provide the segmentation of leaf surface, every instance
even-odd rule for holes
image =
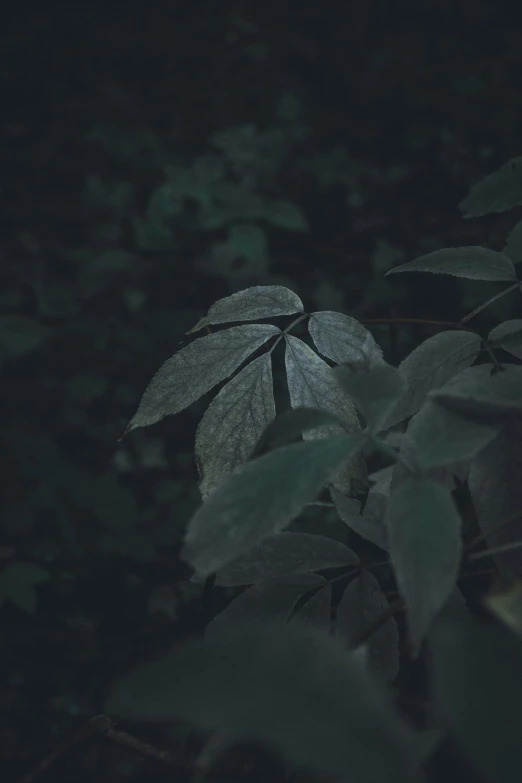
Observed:
[[[284,628],[250,629],[213,638],[190,642],[160,661],[140,667],[129,675],[115,687],[106,710],[123,717],[145,720],[187,720],[205,731],[224,730],[239,739],[255,741],[282,753],[290,763],[352,783],[416,783],[420,778],[411,735],[359,663],[323,632],[292,623]]]

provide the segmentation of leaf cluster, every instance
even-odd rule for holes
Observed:
[[[206,331],[169,359],[152,379],[125,433],[176,414],[228,378],[199,422],[195,445],[203,502],[187,525],[182,556],[193,568],[196,582],[212,577],[215,587],[244,588],[208,626],[205,637],[132,672],[117,685],[107,706],[114,713],[144,720],[186,720],[213,734],[222,732],[233,741],[254,740],[282,753],[291,764],[352,781],[421,781],[428,758],[449,733],[487,782],[511,782],[522,760],[519,738],[522,671],[521,622],[518,580],[522,574],[522,416],[522,318],[498,324],[486,337],[471,329],[472,319],[500,296],[521,293],[515,264],[522,261],[521,222],[511,232],[502,253],[481,247],[445,248],[396,267],[387,274],[415,272],[505,283],[506,287],[448,329],[425,340],[393,367],[369,330],[352,316],[332,311],[307,313],[297,295],[283,286],[254,286],[217,301],[189,333]],[[298,516],[327,490],[341,520],[359,537],[384,551],[400,598],[391,606],[382,585],[352,547],[327,536],[300,532]],[[430,711],[423,731],[408,726],[385,692],[404,662],[423,654],[430,673]],[[522,159],[516,159],[474,187],[460,206],[466,218],[522,205]],[[498,620],[481,623],[467,610],[459,587],[464,565],[475,557],[488,557],[501,578],[515,582],[513,591],[487,597],[486,604]],[[463,538],[463,517],[454,493],[456,482],[467,488],[486,550],[477,553]],[[272,360],[277,346],[283,349],[290,410],[277,414],[273,391]],[[285,329],[255,320],[293,316]],[[383,469],[368,475],[368,461],[376,455],[386,463]],[[308,326],[307,341],[291,333],[298,324]],[[397,609],[405,612],[406,638],[397,622]]]

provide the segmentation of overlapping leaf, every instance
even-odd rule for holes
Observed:
[[[188,643],[161,660],[141,667],[122,680],[113,691],[106,707],[107,712],[134,719],[169,721],[180,719],[193,723],[205,731],[224,730],[237,739],[255,741],[282,753],[290,763],[352,783],[418,783],[420,775],[411,735],[362,666],[335,641],[322,631],[292,623],[270,629],[246,628],[242,631]]]
[[[186,408],[235,371],[244,360],[274,335],[280,334],[280,330],[273,325],[253,324],[233,327],[195,340],[164,363],[152,379],[144,393],[136,413],[126,428],[125,434],[139,427],[149,426]]]
[[[361,444],[361,436],[347,436],[296,444],[278,449],[243,466],[221,483],[191,519],[186,536],[183,556],[201,576],[216,572],[269,537],[283,530],[299,513],[307,502],[312,501],[345,461],[347,463]]]
[[[204,499],[223,479],[249,458],[260,436],[267,426],[275,417],[275,410],[271,358],[268,352],[251,362],[223,387],[210,404],[198,425],[196,436],[195,452],[201,474],[200,490]]]
[[[303,437],[307,440],[339,435],[346,431],[352,433],[361,431],[359,420],[354,406],[349,397],[336,380],[332,368],[301,340],[290,335],[286,335],[286,344],[285,363],[290,400],[292,408],[304,407],[317,408],[328,411],[338,417],[343,422],[343,427],[336,424],[304,432]],[[336,476],[336,487],[348,494],[354,481],[364,483],[366,478],[366,470],[364,460],[359,454],[341,476]]]
[[[489,342],[493,341],[505,350],[522,360],[522,319],[513,319],[501,323],[492,329],[488,337]]]
[[[343,427],[343,422],[335,415],[327,411],[316,408],[299,407],[284,411],[275,418],[266,428],[259,439],[254,450],[254,454],[258,455],[269,447],[276,447],[293,440],[305,432],[316,429],[325,425],[337,425]]]
[[[336,615],[336,635],[342,638],[350,648],[357,643],[359,638],[378,621],[389,609],[389,604],[376,578],[367,571],[363,572],[348,584],[338,605]],[[394,680],[399,670],[399,638],[397,624],[394,618],[391,617],[366,640],[368,666],[373,674],[381,680],[390,682]]]
[[[373,485],[368,493],[363,513],[360,512],[360,502],[355,498],[349,497],[340,492],[333,487],[329,489],[337,511],[342,521],[352,530],[366,540],[383,549],[387,549],[387,532],[383,522],[384,512],[388,500],[389,499],[389,477],[386,492],[380,484]]]
[[[254,286],[238,292],[219,300],[212,305],[207,313],[187,334],[193,333],[210,324],[219,324],[237,321],[247,321],[296,313],[302,313],[304,308],[300,298],[291,290],[283,286],[275,285],[271,286]]]
[[[457,580],[461,554],[461,520],[449,490],[428,477],[411,477],[406,479],[392,492],[386,516],[389,538],[390,555],[395,572],[399,591],[406,604],[409,630],[413,653],[417,653],[431,623],[450,595]]]
[[[283,623],[287,621],[298,599],[304,594],[327,583],[324,578],[314,574],[300,573],[275,577],[260,581],[247,589],[234,599],[224,610],[214,617],[207,626],[205,633],[210,637],[222,634],[247,622],[273,622],[277,621]]]
[[[414,444],[420,467],[426,469],[443,465],[448,465],[472,458],[492,440],[499,431],[499,425],[490,424],[466,418],[445,408],[434,400],[428,400],[410,422],[408,429],[408,434]]]
[[[345,545],[326,536],[296,532],[282,532],[267,539],[241,557],[231,562],[216,574],[215,584],[219,586],[238,586],[273,578],[344,566],[357,566],[359,562],[357,555]]]
[[[375,341],[372,334],[357,320],[347,315],[333,311],[320,311],[311,314],[308,324],[309,332],[319,352],[326,357],[339,364],[346,363],[355,364],[369,370],[383,363],[382,351]]]
[[[483,532],[493,530],[487,539],[488,547],[496,547],[522,540],[522,423],[519,417],[507,421],[496,438],[471,461],[468,484],[479,525]],[[522,576],[522,550],[493,555],[493,559],[502,574],[509,578]]]
[[[334,369],[335,376],[363,415],[369,428],[372,433],[378,433],[398,400],[404,388],[404,378],[396,367],[384,364],[362,373],[354,372],[347,367],[339,367]]]
[[[473,416],[485,418],[491,421],[497,421],[500,417],[512,414],[520,415],[522,411],[522,367],[518,365],[508,365],[505,370],[487,378],[473,377],[454,384],[450,387],[435,390],[430,396],[442,406],[463,416]]]
[[[420,408],[429,392],[436,389],[465,368],[473,364],[479,352],[481,343],[480,338],[474,333],[462,330],[449,330],[430,337],[410,353],[398,367],[404,382],[405,388],[396,405],[381,426],[391,427],[413,414]]]

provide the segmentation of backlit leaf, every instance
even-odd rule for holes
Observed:
[[[200,488],[204,500],[216,485],[235,469],[249,458],[260,436],[268,424],[275,416],[271,355],[266,353],[251,362],[223,387],[210,404],[198,425],[196,436],[195,453],[201,475]]]
[[[195,332],[209,324],[218,324],[236,321],[248,321],[270,317],[289,315],[303,311],[304,307],[299,297],[288,288],[278,285],[271,286],[254,286],[238,292],[219,300],[212,305],[206,315],[187,334]]]
[[[383,364],[382,351],[375,341],[372,334],[357,320],[345,314],[332,311],[320,311],[311,314],[308,326],[310,334],[317,348],[320,353],[338,364],[351,363],[360,365],[368,369],[372,369]]]
[[[126,429],[125,434],[139,427],[149,426],[186,408],[235,371],[241,363],[271,337],[280,333],[279,329],[272,325],[253,324],[233,327],[195,340],[164,363],[152,379],[144,393],[137,411]]]

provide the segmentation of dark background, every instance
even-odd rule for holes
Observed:
[[[199,501],[193,453],[194,431],[207,402],[117,443],[152,373],[181,346],[185,333],[217,298],[256,283],[282,283],[299,292],[308,308],[342,310],[360,317],[456,318],[484,299],[485,288],[446,280],[377,282],[388,267],[438,247],[481,243],[500,250],[513,221],[512,215],[463,221],[457,206],[473,183],[522,151],[522,26],[515,4],[487,0],[403,2],[193,2],[21,4],[12,7],[1,30],[0,235],[1,486],[0,563],[11,575],[0,583],[0,760],[7,781],[18,777],[98,711],[112,679],[127,666],[204,627],[215,607],[202,604],[201,588],[188,582],[190,571],[176,558],[184,525]],[[230,227],[245,220],[243,199],[229,222],[203,229],[197,212],[213,185],[209,179],[169,222],[152,214],[151,197],[165,181],[166,166],[182,166],[191,171],[203,155],[215,154],[214,133],[253,124],[255,131],[232,135],[221,177],[271,201],[289,201],[307,223],[279,217],[254,221],[262,230],[244,252],[229,252]],[[42,780],[119,780],[164,774],[126,751],[93,740],[60,761]],[[393,362],[428,333],[406,331],[392,347],[385,329],[374,331]]]

